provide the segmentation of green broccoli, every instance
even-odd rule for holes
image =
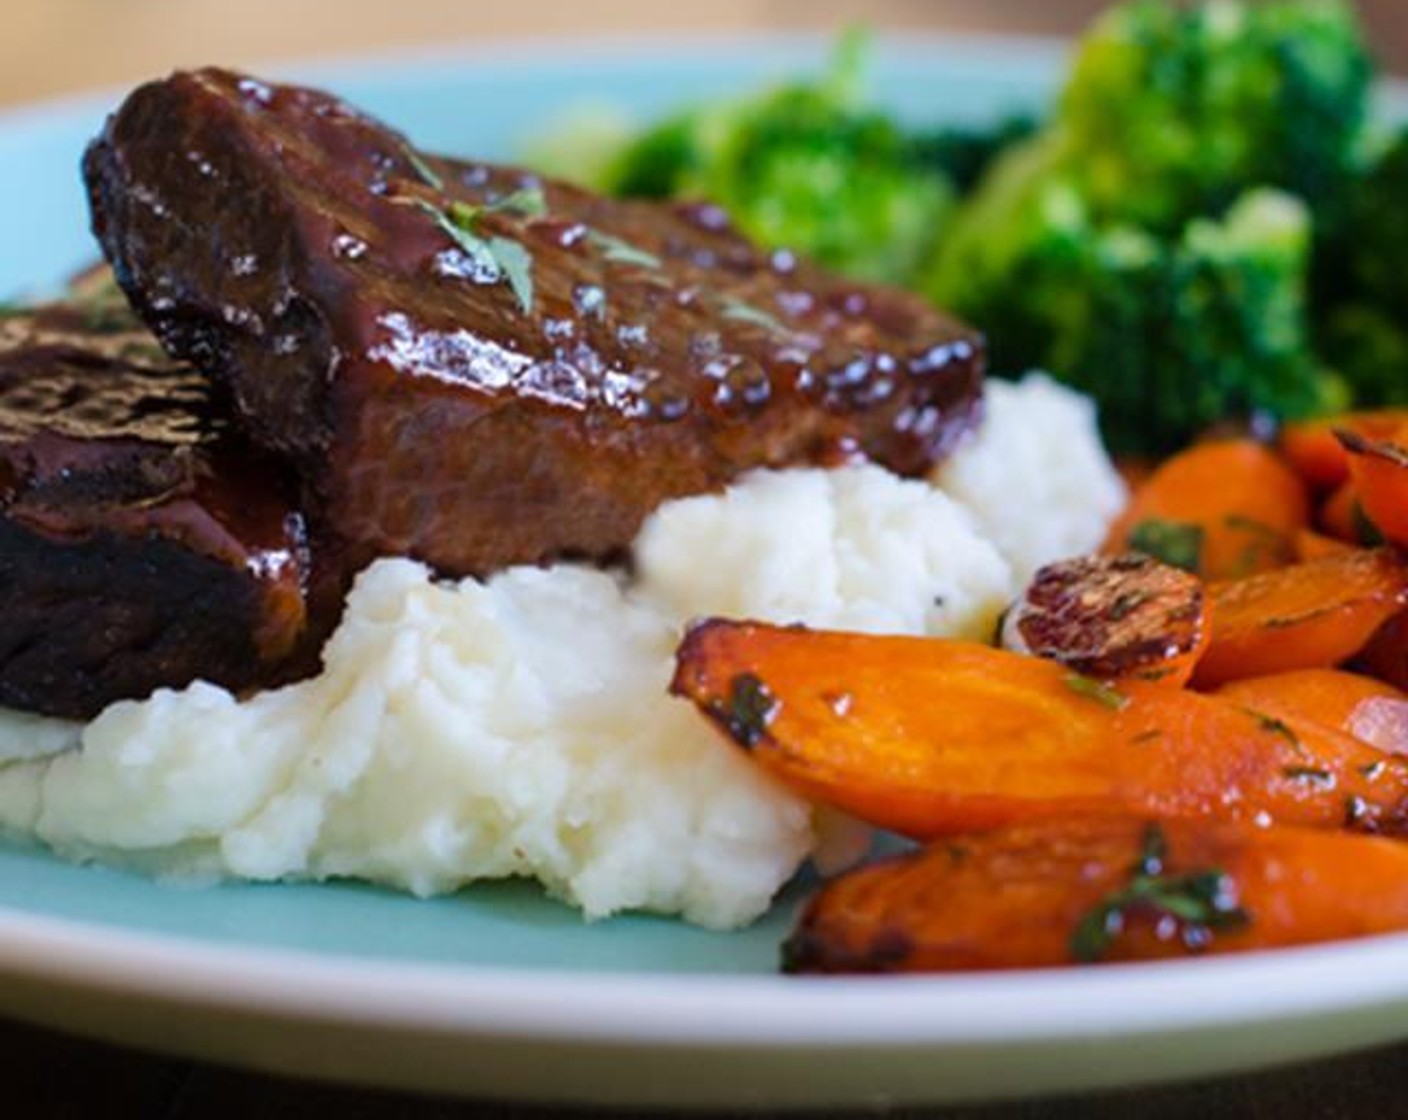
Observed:
[[[1288,0],[1255,6],[1219,0],[1189,9],[1160,0],[1138,0],[1114,9],[1096,23],[1083,41],[1057,110],[1058,125],[1069,134],[1071,156],[1082,167],[1084,191],[1100,219],[1131,221],[1171,235],[1193,216],[1220,212],[1247,188],[1261,184],[1286,189],[1317,207],[1341,188],[1364,126],[1372,69],[1353,10],[1340,0]]]
[[[1108,440],[1121,451],[1162,452],[1224,417],[1264,413],[1274,418],[1299,416],[1345,399],[1335,380],[1319,372],[1310,348],[1307,300],[1311,226],[1307,204],[1345,190],[1366,109],[1368,63],[1353,18],[1342,4],[1325,0],[1285,0],[1253,9],[1221,1],[1188,10],[1151,0],[1134,0],[1103,17],[1084,42],[1055,115],[1034,137],[1003,154],[954,218],[927,273],[926,291],[972,320],[989,334],[992,368],[1002,374],[1040,365],[1097,396]]]
[[[953,191],[945,174],[915,163],[908,139],[888,116],[858,107],[859,42],[853,36],[844,40],[834,69],[823,81],[783,86],[754,97],[686,112],[663,122],[627,145],[612,161],[600,186],[610,193],[629,196],[706,198],[722,206],[743,232],[765,245],[792,249],[857,278],[901,284],[912,282],[951,209]]]
[[[1322,218],[1317,238],[1314,280],[1317,309],[1317,346],[1325,361],[1341,373],[1353,391],[1356,403],[1365,407],[1408,404],[1408,268],[1408,208],[1408,131],[1388,135],[1366,158],[1367,167],[1340,204]]]
[[[917,166],[945,175],[959,195],[966,195],[976,187],[986,172],[1007,149],[1030,138],[1040,127],[1038,118],[1028,114],[1018,114],[1001,119],[989,126],[954,126],[918,133],[910,137],[911,157]]]
[[[1348,303],[1331,310],[1324,316],[1317,341],[1322,357],[1341,375],[1348,386],[1355,404],[1361,407],[1408,406],[1408,330],[1404,321],[1366,303]]]
[[[1100,398],[1104,423],[1114,449],[1123,452],[1167,451],[1203,429],[1232,416],[1296,418],[1339,407],[1346,401],[1340,383],[1317,368],[1309,345],[1305,286],[1310,236],[1310,213],[1295,196],[1264,189],[1251,192],[1235,202],[1222,220],[1195,218],[1173,243],[1128,226],[1105,230],[1094,242],[1084,282],[1089,298],[1084,317],[1065,320],[1051,353],[1074,373],[1071,381]]]

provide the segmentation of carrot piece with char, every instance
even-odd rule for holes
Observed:
[[[1332,669],[1310,669],[1239,680],[1223,686],[1214,693],[1217,697],[1277,718],[1316,723],[1339,731],[1386,752],[1408,756],[1408,694],[1371,676]]]
[[[1198,444],[1165,461],[1137,491],[1130,505],[1114,526],[1105,545],[1106,552],[1141,551],[1209,578],[1230,578],[1281,567],[1295,559],[1295,533],[1309,525],[1309,500],[1302,480],[1274,451],[1253,440],[1239,439]]]
[[[1193,673],[1194,685],[1208,689],[1232,680],[1306,668],[1328,668],[1342,663],[1364,648],[1376,631],[1408,604],[1408,566],[1392,549],[1356,550],[1241,579],[1209,585],[1213,639]]]
[[[1316,525],[1321,532],[1331,539],[1356,547],[1365,543],[1363,539],[1366,526],[1356,490],[1352,481],[1346,481],[1329,495],[1319,506],[1316,516]]]
[[[1408,427],[1404,427],[1388,439],[1372,440],[1348,431],[1339,431],[1339,438],[1348,454],[1352,484],[1360,507],[1372,526],[1389,541],[1401,547],[1408,547]]]
[[[1383,439],[1408,426],[1408,409],[1383,409],[1351,413],[1288,424],[1283,428],[1280,438],[1280,449],[1290,465],[1310,487],[1318,492],[1332,491],[1345,483],[1350,477],[1349,459],[1336,433],[1340,431],[1348,431],[1370,439]]]
[[[1238,824],[1097,817],[1026,824],[931,845],[928,849],[847,873],[823,887],[809,902],[783,951],[783,966],[793,972],[910,972],[1024,968],[1164,958],[1276,948],[1408,929],[1408,845],[1386,839],[1291,828],[1258,828]]]
[[[1301,562],[1314,560],[1333,555],[1340,555],[1353,550],[1356,546],[1341,539],[1323,534],[1311,529],[1304,529],[1297,532],[1295,539],[1297,560]]]
[[[1004,647],[1059,662],[1083,674],[1109,681],[1128,679],[1155,681],[1174,688],[1186,685],[1208,642],[1210,633],[1202,583],[1196,576],[1136,552],[1111,556],[1085,556],[1050,564],[1038,570],[1027,589],[1006,613],[1001,633]]]
[[[1355,669],[1400,690],[1408,692],[1408,611],[1396,616],[1377,631],[1366,646],[1354,659]]]
[[[919,838],[950,835],[1023,821],[1093,812],[1274,821],[1305,825],[1402,831],[1408,823],[1408,760],[1387,755],[1333,730],[1273,717],[1196,693],[1137,682],[1115,688],[1038,658],[961,642],[826,632],[715,620],[693,628],[680,648],[672,691],[687,697],[763,767],[806,796],[893,831]]]

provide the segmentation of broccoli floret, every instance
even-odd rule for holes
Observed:
[[[932,264],[925,290],[988,332],[993,370],[1004,374],[1040,365],[1098,397],[1108,440],[1122,451],[1161,452],[1225,417],[1263,413],[1275,418],[1299,416],[1345,399],[1336,381],[1320,372],[1311,354],[1307,308],[1310,237],[1308,200],[1343,192],[1362,127],[1368,66],[1352,17],[1339,2],[1292,0],[1252,9],[1219,1],[1194,10],[1138,0],[1102,18],[1084,44],[1055,115],[1035,136],[1000,157],[956,215]]]
[[[857,94],[858,44],[848,38],[830,75],[820,82],[787,85],[747,99],[681,114],[644,133],[616,156],[603,184],[609,193],[649,197],[698,197],[720,204],[744,233],[765,245],[792,249],[855,277],[901,284],[912,282],[920,262],[927,257],[952,205],[952,188],[943,173],[915,164],[907,137],[889,117],[859,108]]]
[[[1159,0],[1137,0],[1108,12],[1084,39],[1056,114],[1083,169],[1085,194],[1101,219],[1130,221],[1171,234],[1196,215],[1221,212],[1238,194],[1256,184],[1281,187],[1318,206],[1343,185],[1365,123],[1372,69],[1353,10],[1340,0],[1296,0],[1252,6],[1221,0],[1187,9]]]
[[[1172,243],[1130,226],[1107,229],[1094,241],[1081,283],[1090,299],[1083,316],[1068,317],[1059,325],[1051,355],[1072,372],[1072,382],[1100,398],[1103,424],[1113,448],[1122,452],[1166,451],[1226,417],[1267,415],[1296,419],[1343,403],[1339,384],[1316,368],[1307,337],[1305,281],[1310,229],[1308,210],[1298,199],[1280,192],[1257,190],[1237,201],[1222,221],[1195,218]]]
[[[1365,408],[1408,405],[1408,332],[1403,322],[1368,304],[1350,303],[1334,309],[1327,314],[1319,336],[1319,350],[1323,357],[1343,378],[1352,394],[1354,404]]]
[[[1408,205],[1408,131],[1397,137],[1350,193],[1339,235],[1344,243],[1349,264],[1349,279],[1355,295],[1404,322],[1408,322]]]
[[[1317,238],[1314,293],[1317,306],[1317,345],[1324,360],[1340,372],[1352,389],[1356,403],[1365,407],[1408,404],[1408,267],[1408,213],[1403,204],[1408,195],[1408,132],[1388,135],[1371,155],[1368,167],[1339,206],[1322,216]]]
[[[951,127],[915,134],[910,138],[911,156],[917,166],[945,175],[959,195],[966,195],[977,185],[987,171],[1003,153],[1016,144],[1030,138],[1040,127],[1038,118],[1028,113],[1004,118],[990,126]]]

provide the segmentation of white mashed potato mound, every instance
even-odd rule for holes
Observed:
[[[487,583],[438,584],[419,563],[393,559],[374,564],[358,581],[319,678],[242,702],[207,683],[109,707],[85,732],[83,750],[49,761],[33,829],[44,841],[72,854],[131,861],[163,872],[253,878],[355,876],[432,895],[477,879],[530,874],[593,917],[638,907],[680,914],[707,926],[728,927],[755,917],[810,849],[813,839],[809,806],[776,786],[738,751],[723,749],[687,704],[665,696],[676,629],[659,612],[628,600],[610,575],[574,567],[511,570]]]
[[[637,543],[635,583],[579,566],[511,569],[487,581],[437,582],[422,564],[381,560],[360,576],[317,679],[242,700],[206,683],[114,705],[85,727],[0,710],[0,827],[35,837],[72,856],[130,865],[161,876],[253,879],[357,877],[424,894],[447,892],[479,879],[529,875],[592,918],[630,909],[672,913],[708,927],[731,928],[757,917],[808,854],[835,865],[859,854],[860,832],[834,823],[768,777],[666,690],[681,627],[691,617],[720,614],[861,630],[985,639],[1018,585],[1013,573],[1098,541],[1120,490],[1080,398],[1039,378],[993,387],[988,426],[941,476],[946,493],[873,467],[752,473],[722,495],[672,502],[652,516]]]
[[[981,531],[1011,563],[1020,586],[1025,584],[1042,564],[1096,549],[1125,502],[1126,489],[1099,440],[1094,403],[1087,397],[1037,372],[1017,382],[988,379],[985,388],[985,415],[982,425],[957,452],[934,472],[932,481],[972,513]]]
[[[634,554],[642,593],[683,618],[709,615],[878,633],[925,634],[989,641],[998,617],[1016,590],[1008,563],[980,533],[971,513],[924,482],[899,479],[877,466],[750,473],[720,496],[705,496],[670,502],[649,519],[637,539]]]

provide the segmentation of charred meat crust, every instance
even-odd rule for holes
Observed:
[[[56,306],[0,321],[0,605],[0,704],[67,717],[89,718],[112,700],[145,695],[159,686],[181,686],[199,677],[237,689],[265,683],[292,652],[305,631],[306,540],[286,475],[232,431],[207,381],[189,367],[167,359],[134,321],[94,327],[79,310]]]
[[[363,555],[410,554],[448,573],[484,573],[507,564],[617,554],[663,500],[718,488],[746,469],[868,457],[903,474],[920,474],[946,453],[976,415],[984,358],[980,337],[907,294],[843,282],[783,253],[763,253],[739,236],[713,206],[612,201],[513,169],[420,156],[401,135],[316,91],[271,85],[215,69],[144,85],[117,111],[84,160],[96,230],[121,285],[168,350],[209,370],[229,388],[254,439],[294,458],[306,481],[308,505],[324,526]],[[476,247],[494,242],[527,261],[514,282]],[[503,201],[524,189],[543,204],[514,208]]]

